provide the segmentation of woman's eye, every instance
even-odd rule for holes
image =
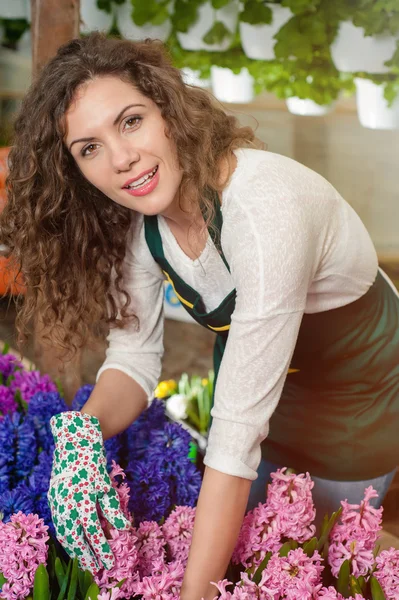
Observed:
[[[84,156],[87,156],[91,154],[96,150],[98,145],[96,144],[90,144],[84,148],[81,153],[83,157]]]
[[[124,129],[130,130],[131,129],[137,128],[137,127],[139,123],[142,119],[142,117],[136,116],[132,117],[128,117],[124,122]]]

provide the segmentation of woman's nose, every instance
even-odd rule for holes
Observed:
[[[132,164],[138,161],[140,157],[138,151],[130,146],[126,143],[118,143],[115,147],[111,149],[111,157],[112,163],[114,170],[118,172],[125,171],[129,170]]]

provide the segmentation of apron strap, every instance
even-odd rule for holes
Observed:
[[[223,261],[223,262],[230,273],[230,267],[224,255],[221,243],[221,232],[223,223],[223,219],[219,197],[217,191],[210,188],[206,188],[205,193],[208,198],[212,201],[214,208],[214,214],[211,226],[208,227],[209,234]],[[208,211],[204,205],[201,205],[201,211],[205,221],[207,220]]]

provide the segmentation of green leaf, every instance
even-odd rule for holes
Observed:
[[[259,584],[260,580],[261,580],[262,574],[268,563],[272,555],[272,552],[267,552],[264,558],[256,570],[252,579],[256,584]]]
[[[318,542],[317,549],[320,553],[328,539],[330,533],[333,527],[338,520],[342,512],[342,505],[337,511],[332,514],[324,528]]]
[[[82,598],[84,598],[89,588],[93,582],[93,577],[91,573],[89,571],[85,570],[86,571],[79,570],[79,587],[80,593]]]
[[[7,582],[7,580],[1,572],[0,575],[0,589],[1,589],[3,585]]]
[[[49,577],[47,570],[44,564],[40,564],[37,568],[34,578],[33,591],[33,600],[49,600],[50,596]]]
[[[314,556],[313,555],[317,547],[318,541],[317,537],[313,537],[312,539],[303,544],[303,550],[308,557]]]
[[[351,595],[354,596],[356,595],[354,594],[358,594],[362,595],[362,589],[357,579],[352,575],[350,575],[349,579],[350,591]]]
[[[366,590],[367,584],[367,582],[364,576],[359,576],[357,579],[357,581],[359,585],[361,590],[361,594],[364,595]]]
[[[372,600],[387,600],[386,597],[378,580],[373,574],[370,578],[370,586],[371,590]]]
[[[226,38],[230,38],[231,34],[230,30],[226,27],[224,23],[219,21],[216,21],[211,28],[203,37],[203,41],[207,44],[211,45],[216,44],[223,42]]]
[[[56,387],[58,392],[61,397],[64,397],[64,392],[61,381],[59,378],[56,378],[55,381]]]
[[[55,574],[60,588],[61,588],[64,581],[65,576],[65,572],[60,559],[59,557],[56,557],[54,565],[55,570]]]
[[[126,580],[126,578],[122,579],[119,583],[118,581],[118,584],[116,584],[115,588],[119,588],[120,589]]]
[[[97,598],[100,593],[100,589],[97,584],[93,582],[87,592],[84,600],[97,600]]]
[[[188,456],[189,460],[195,464],[196,464],[197,457],[198,451],[198,445],[192,439],[189,444],[189,451]]]
[[[212,7],[217,10],[218,9],[220,9],[228,5],[231,1],[232,0],[211,0]]]
[[[273,15],[272,11],[268,5],[261,3],[256,0],[247,0],[244,4],[244,10],[240,14],[240,20],[244,22],[248,23],[252,25],[265,24],[270,24],[272,21]]]
[[[56,600],[65,600],[65,595],[68,584],[71,569],[72,565],[72,561],[70,560],[66,569],[66,571],[63,583],[58,596]],[[65,565],[63,565],[64,567],[64,571],[65,569]]]
[[[97,0],[97,6],[99,9],[105,11],[103,12],[111,13],[112,9],[112,7],[111,0]]]
[[[345,560],[342,564],[338,574],[338,578],[336,586],[338,592],[341,593],[346,599],[348,596],[350,572],[350,560]]]
[[[279,555],[282,557],[284,557],[288,556],[288,554],[292,549],[291,545],[291,541],[286,541],[281,547],[279,551]]]
[[[5,342],[3,346],[2,352],[2,356],[3,355],[7,354],[10,348],[10,346],[8,342]]]
[[[200,3],[192,0],[189,3],[184,0],[176,0],[174,6],[174,10],[171,17],[172,24],[174,29],[179,32],[187,33],[190,27],[195,24],[198,19],[198,7]]]
[[[72,571],[69,589],[68,591],[67,600],[74,600],[76,595],[77,586],[78,578],[78,572],[79,566],[78,559],[75,557],[72,562],[73,562],[72,567]]]

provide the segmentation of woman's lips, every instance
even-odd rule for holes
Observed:
[[[157,186],[159,182],[159,166],[154,176],[141,186],[135,189],[133,188],[124,188],[126,192],[130,195],[137,197],[146,195],[152,192]]]

